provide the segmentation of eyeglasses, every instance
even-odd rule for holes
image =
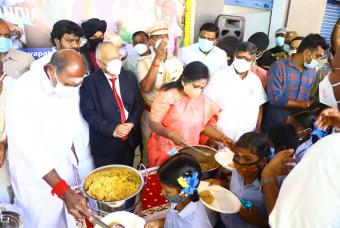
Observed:
[[[264,157],[261,157],[257,160],[253,162],[251,162],[252,159],[248,156],[244,156],[237,153],[236,152],[233,158],[233,162],[240,166],[249,166],[258,164],[263,158]]]

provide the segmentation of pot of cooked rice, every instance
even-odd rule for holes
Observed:
[[[144,185],[144,179],[141,173],[135,169],[131,167],[123,165],[110,165],[106,166],[100,167],[91,172],[84,180],[82,184],[82,190],[85,196],[89,199],[96,202],[96,208],[90,208],[103,214],[118,211],[133,211],[139,202],[140,200],[140,193]]]
[[[215,159],[215,155],[217,152],[215,149],[204,145],[195,145],[191,146],[199,150],[205,154],[206,155],[204,155],[193,149],[189,147],[184,147],[178,151],[181,152],[188,153],[194,156],[197,160],[201,167],[202,171],[202,179],[208,179],[212,178],[216,176],[220,167],[220,165]]]

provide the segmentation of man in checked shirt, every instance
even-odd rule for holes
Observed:
[[[304,38],[295,55],[283,60],[273,63],[267,74],[266,83],[267,81],[267,94],[269,103],[267,109],[267,114],[264,123],[264,127],[267,128],[272,125],[287,123],[287,118],[292,111],[299,109],[305,109],[309,107],[311,103],[310,98],[311,91],[315,83],[316,77],[317,66],[325,51],[329,48],[324,38],[317,34],[310,34]]]

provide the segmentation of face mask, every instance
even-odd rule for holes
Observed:
[[[142,55],[147,52],[148,48],[147,45],[143,44],[138,44],[134,46],[134,48],[138,55]]]
[[[319,101],[324,104],[325,104],[334,108],[337,108],[337,102],[333,91],[333,87],[328,78],[329,77],[325,77],[319,84]]]
[[[304,67],[308,69],[312,69],[317,67],[319,63],[318,61],[313,58],[311,59],[313,60],[309,63],[306,62],[306,60],[304,60]],[[312,54],[310,52],[310,56],[312,57]]]
[[[98,44],[103,42],[104,39],[102,38],[97,38],[95,39],[88,39],[88,41],[92,48],[95,50]]]
[[[291,56],[297,53],[297,50],[289,50],[289,56]]]
[[[122,61],[120,60],[114,60],[110,61],[110,62],[106,64],[106,69],[110,74],[118,76],[120,74],[122,65]]]
[[[160,39],[156,41],[155,45],[155,49],[156,51],[162,41],[164,39]]]
[[[235,167],[237,172],[238,172],[240,176],[244,177],[248,177],[253,175],[258,169],[256,165],[247,166],[243,166],[237,165],[235,162]]]
[[[10,49],[12,48],[12,40],[4,37],[0,37],[0,53],[7,53],[9,50]]]
[[[120,50],[119,48],[119,53],[122,59],[128,58],[127,57],[128,54],[125,48],[121,48]]]
[[[290,49],[290,46],[288,44],[284,44],[283,49],[286,53],[289,53]]]
[[[199,38],[198,45],[199,45],[199,49],[203,52],[209,52],[213,49],[214,43],[215,42],[205,39]]]
[[[233,63],[233,65],[235,69],[238,73],[242,73],[246,72],[250,70],[252,65],[252,62],[249,62],[243,59],[239,59],[235,57]]]
[[[79,86],[76,87],[72,86],[66,86],[61,83],[58,79],[56,71],[55,70],[55,75],[57,82],[56,86],[54,88],[55,93],[56,93],[60,96],[61,96],[65,97],[74,95],[78,90]],[[76,84],[80,84],[83,80],[83,78],[78,78]]]
[[[177,203],[182,203],[188,198],[181,198],[180,195],[172,196],[166,195],[165,197],[169,202],[179,204]]]
[[[193,88],[193,86],[192,85],[188,83],[189,84],[183,84],[184,93],[191,98],[195,98],[199,97],[202,92],[202,89],[198,88]]]
[[[277,37],[276,36],[275,41],[276,46],[278,46],[282,47],[284,44],[284,39],[286,38],[282,37]]]

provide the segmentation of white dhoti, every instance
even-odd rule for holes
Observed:
[[[14,177],[12,177],[12,184],[15,196],[14,205],[23,211],[22,217],[23,216],[25,228],[76,228],[76,222],[73,216],[69,214],[63,201],[55,195],[52,197],[51,191],[51,187],[42,179],[36,181],[31,183],[23,183],[19,181]],[[76,172],[73,163],[68,159],[56,169],[59,176],[72,186],[76,184]]]

